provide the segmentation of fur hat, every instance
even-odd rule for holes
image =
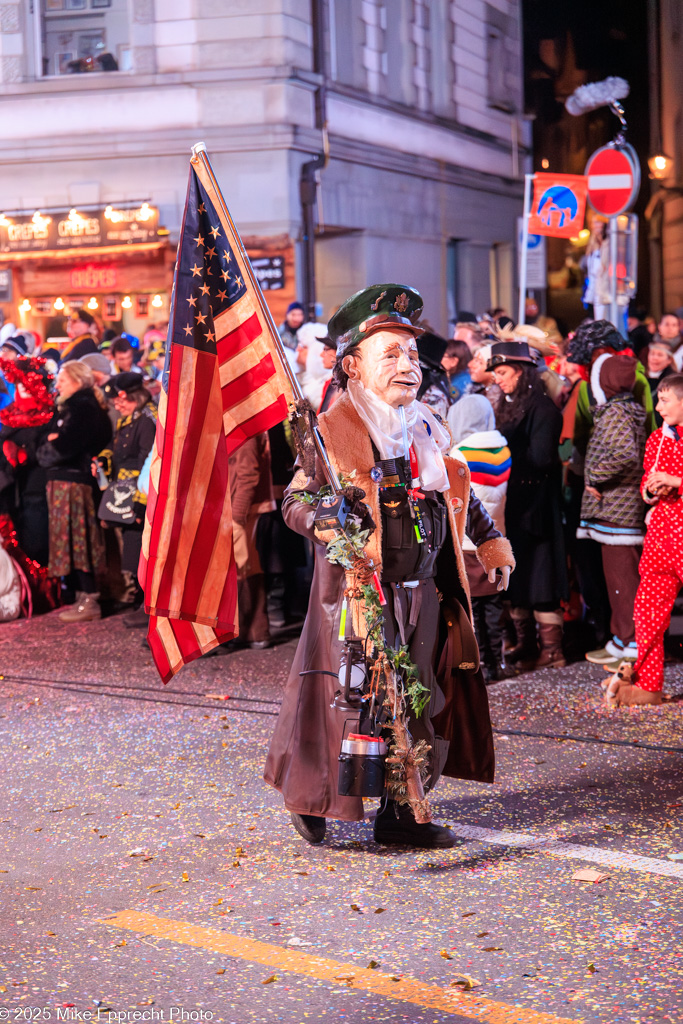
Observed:
[[[594,321],[586,318],[579,326],[568,347],[567,358],[572,362],[584,366],[589,366],[596,349],[609,349],[615,352],[619,352],[630,346],[629,342],[622,337],[611,322],[604,320]]]

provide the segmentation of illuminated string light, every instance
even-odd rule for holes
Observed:
[[[157,308],[162,307],[163,303],[162,298],[160,294],[155,294],[151,301],[151,305]]]
[[[96,297],[92,296],[87,305],[87,309],[94,310],[98,309],[98,303]]]
[[[131,309],[133,304],[131,296],[127,295],[122,299],[121,305],[123,309]]]
[[[47,225],[51,223],[52,218],[42,216],[41,211],[35,211],[32,217],[32,221],[38,228],[43,229],[47,227]]]
[[[65,304],[62,298],[58,297],[54,303],[54,308],[61,311],[65,308]]]

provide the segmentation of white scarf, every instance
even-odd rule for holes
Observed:
[[[424,490],[447,491],[450,485],[442,453],[448,452],[451,444],[450,434],[438,421],[426,405],[417,400],[404,406],[408,436],[408,441],[414,448],[418,463],[420,484]],[[348,380],[348,393],[356,411],[367,428],[382,460],[406,457],[400,416],[398,410],[390,406],[358,381]]]

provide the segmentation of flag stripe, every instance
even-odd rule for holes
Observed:
[[[224,411],[223,418],[224,426],[229,443],[230,441],[230,433],[252,419],[265,408],[275,403],[281,393],[276,379],[270,379],[257,390],[229,409]],[[254,433],[244,436],[252,436]]]
[[[257,366],[265,358],[269,355],[268,346],[263,343],[263,339],[257,339],[235,359],[229,360],[219,366],[219,380],[222,388],[230,385],[243,374]]]
[[[213,372],[197,373],[198,364],[212,360],[210,354],[187,349],[183,364],[183,373],[179,383],[178,421],[181,425],[183,442],[174,446],[173,461],[177,460],[172,497],[172,515],[167,518],[168,525],[165,540],[166,559],[158,580],[157,599],[160,606],[171,609],[170,615],[181,612],[180,603],[182,588],[178,589],[179,576],[184,577],[188,565],[184,560],[179,567],[180,572],[176,573],[176,560],[183,530],[189,531],[193,537],[197,527],[195,518],[185,520],[185,511],[189,498],[189,490],[201,440],[201,433],[211,400],[218,397],[212,393]],[[172,586],[176,575],[176,587]],[[210,371],[215,369],[211,364]]]
[[[228,324],[220,325],[220,317],[216,322],[218,360],[221,365],[237,356],[250,346],[262,333],[262,327],[255,311],[247,321],[227,332]],[[219,333],[222,326],[226,326],[226,334]]]
[[[258,433],[268,430],[287,417],[288,411],[287,401],[283,395],[279,395],[276,401],[250,418],[245,420],[238,426],[234,427],[227,441],[227,446],[229,454],[238,449],[243,442]]]
[[[268,354],[255,366],[227,385],[222,388],[222,408],[226,411],[243,402],[275,376],[275,369],[272,357]]]
[[[177,486],[189,413],[189,404],[181,398],[192,393],[187,389],[192,385],[197,353],[180,346],[173,350],[168,387],[168,417],[171,422],[165,424],[160,473],[158,503],[161,507],[154,510],[153,529],[151,549],[160,552],[152,567],[149,601],[154,610],[165,604],[160,599],[159,592],[166,570],[167,562],[172,555],[169,551],[169,544],[176,522],[178,510]],[[159,528],[155,538],[154,533],[157,523]]]
[[[219,623],[238,625],[236,600],[226,606],[221,605],[221,598],[226,580],[230,579],[236,587],[229,488],[226,488],[220,512],[220,523],[215,535],[213,546],[207,545],[206,549],[211,569],[200,582],[201,586],[197,599],[197,615],[204,616],[210,614],[212,609],[217,609],[216,616]]]
[[[218,458],[201,498],[204,508],[201,525],[201,532],[196,533],[186,564],[193,569],[185,574],[185,592],[183,596],[188,605],[197,609],[197,614],[203,617],[217,613],[211,610],[210,594],[221,591],[233,554],[232,545],[231,511],[227,473],[227,460],[222,452],[219,457],[224,466],[218,466]],[[219,416],[219,431],[222,426]],[[198,462],[197,470],[202,471]],[[202,602],[202,594],[207,595]]]
[[[169,517],[169,490],[174,480],[178,459],[173,459],[174,440],[176,429],[178,405],[178,395],[177,376],[181,370],[186,350],[182,347],[170,347],[170,371],[167,401],[160,404],[160,415],[158,420],[157,429],[162,428],[161,442],[157,447],[160,460],[159,471],[159,480],[153,518],[147,517],[147,521],[151,523],[149,564],[146,575],[146,586],[150,588],[146,596],[146,605],[156,606],[160,574],[162,573],[167,549],[166,538],[172,523],[172,513]],[[180,363],[180,371],[176,370],[176,365]],[[175,448],[182,446],[179,441]]]
[[[221,531],[221,515],[226,514],[228,531],[228,553],[230,549],[229,527],[231,516],[229,498],[228,465],[225,457],[221,407],[215,397],[218,393],[217,368],[214,360],[214,379],[211,383],[211,399],[203,412],[200,407],[193,411],[198,421],[204,411],[203,423],[195,430],[198,441],[196,451],[186,452],[187,469],[191,476],[187,489],[187,498],[183,511],[183,529],[178,541],[171,590],[171,608],[177,608],[183,602],[194,609],[204,575],[217,570],[204,555],[212,549],[215,535]],[[223,498],[228,493],[228,504],[226,510]]]

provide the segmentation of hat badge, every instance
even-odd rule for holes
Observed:
[[[405,292],[403,292],[396,297],[394,304],[394,308],[397,312],[402,314],[408,309],[409,305],[409,301],[408,297]]]

